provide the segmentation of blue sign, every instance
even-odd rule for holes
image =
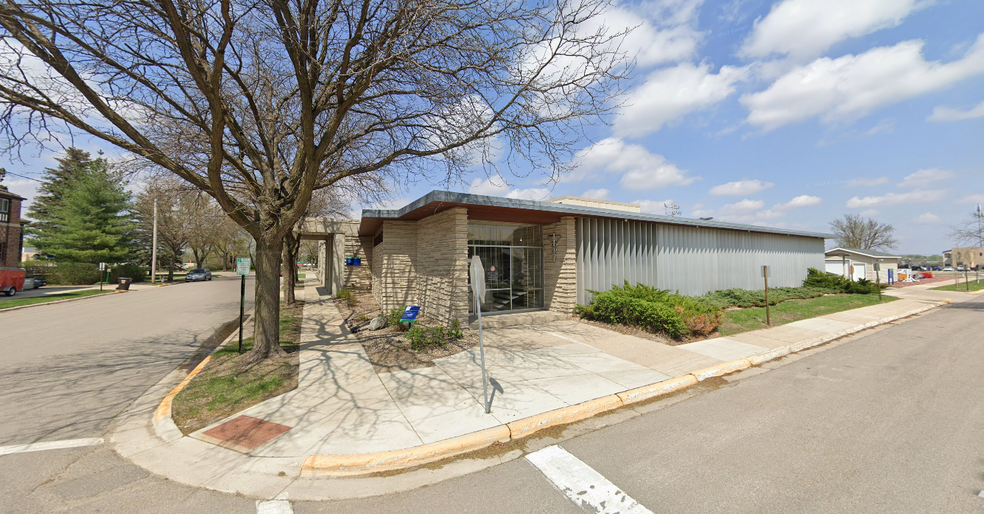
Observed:
[[[406,322],[411,323],[415,321],[419,313],[420,307],[418,306],[408,306],[403,313],[400,322]]]

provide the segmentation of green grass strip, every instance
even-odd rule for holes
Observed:
[[[965,292],[970,291],[972,292],[984,289],[984,278],[979,281],[971,281],[967,283],[951,284],[944,286],[931,288],[931,290]]]
[[[832,295],[804,300],[790,300],[774,306],[770,307],[770,317],[772,326],[777,326],[801,320],[878,304],[879,300],[878,294],[863,294],[846,295]],[[726,336],[757,329],[767,328],[765,307],[760,308],[750,308],[725,311],[722,316],[722,323],[717,329],[722,336]],[[889,296],[882,296],[882,303],[886,303],[897,299]]]
[[[4,309],[22,306],[32,305],[62,300],[92,296],[100,294],[113,292],[113,290],[81,290],[71,292],[51,294],[38,297],[5,299],[0,302],[0,309]]]

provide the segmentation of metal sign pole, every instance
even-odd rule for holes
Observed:
[[[768,266],[762,266],[764,280],[765,290],[766,316],[767,326],[771,326],[770,315],[770,310],[768,298]]]
[[[474,255],[472,259],[471,271],[472,287],[475,296],[476,310],[478,318],[480,345],[480,354],[482,373],[484,405],[486,414],[489,414],[491,409],[487,388],[488,384],[484,353],[484,346],[482,322],[481,311],[481,298],[484,294],[485,289],[484,274],[484,268],[478,255]]]
[[[241,293],[240,312],[240,316],[238,344],[238,353],[242,353],[243,334],[244,314],[245,288],[245,284],[246,276],[241,274]]]

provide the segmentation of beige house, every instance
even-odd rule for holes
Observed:
[[[962,265],[971,268],[976,268],[977,266],[984,265],[984,247],[978,248],[954,248],[947,250],[943,253],[946,265],[956,267]]]
[[[534,201],[439,191],[433,191],[398,210],[364,210],[360,220],[308,219],[301,230],[301,238],[321,240],[321,280],[326,292],[333,294],[344,288],[370,290],[385,311],[407,305],[421,306],[421,316],[438,323],[467,319],[478,310],[470,286],[469,261],[477,254],[485,270],[486,293],[480,300],[483,315],[538,311],[569,315],[576,304],[590,303],[594,291],[605,291],[626,281],[696,295],[727,288],[762,289],[762,265],[770,266],[769,286],[801,286],[808,268],[822,268],[825,234],[650,214],[623,204],[570,197],[555,201]]]
[[[864,250],[840,248],[836,248],[825,252],[825,272],[837,274],[853,280],[867,279],[873,282],[892,283],[898,278],[898,267],[899,255],[868,249]],[[875,268],[876,262],[881,270],[876,273]]]

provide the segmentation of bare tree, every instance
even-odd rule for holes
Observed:
[[[836,237],[837,244],[841,247],[855,249],[887,249],[896,248],[898,241],[893,237],[894,227],[889,224],[880,224],[876,221],[856,214],[845,214],[843,219],[836,219],[829,224]]]
[[[203,268],[208,257],[222,242],[224,226],[222,221],[227,218],[212,198],[198,191],[189,191],[182,195],[178,207],[187,229],[187,247],[192,253],[197,268]]]
[[[153,209],[155,198],[158,205],[158,216],[157,224],[159,244],[167,251],[168,281],[173,281],[175,266],[188,243],[188,229],[185,217],[180,209],[181,198],[189,192],[189,187],[178,178],[170,174],[151,177],[143,191],[136,195],[135,210],[138,223],[144,232],[151,233],[153,226]]]
[[[954,241],[954,246],[984,247],[984,210],[978,203],[976,210],[966,219],[958,225],[950,227],[949,238]]]
[[[398,180],[413,171],[418,178],[452,182],[479,164],[492,174],[495,161],[515,170],[538,170],[554,180],[569,168],[574,151],[585,144],[584,125],[610,112],[627,68],[619,44],[622,36],[599,22],[608,0],[564,0],[429,2],[414,0],[318,0],[240,2],[231,0],[94,0],[87,2],[28,0],[0,3],[0,130],[7,150],[57,141],[62,131],[88,133],[173,173],[214,198],[226,213],[255,239],[257,283],[255,301],[256,341],[248,359],[253,361],[279,354],[279,271],[284,240],[307,209],[313,191],[370,174],[386,173]]]

